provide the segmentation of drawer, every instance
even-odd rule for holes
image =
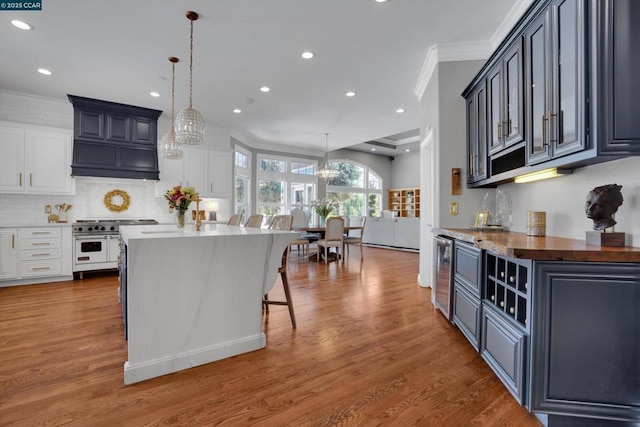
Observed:
[[[454,245],[454,278],[470,292],[477,297],[481,299],[482,271],[482,251],[472,246],[456,241]]]
[[[19,229],[19,238],[29,238],[52,237],[61,237],[61,227],[43,227],[41,228],[23,228]]]
[[[481,304],[479,299],[475,297],[456,281],[454,284],[454,290],[453,321],[467,338],[476,350],[479,350],[480,326]]]
[[[61,248],[61,239],[53,237],[52,238],[46,237],[41,238],[27,238],[29,239],[21,238],[20,241],[20,248],[23,250],[40,249]]]
[[[61,248],[50,248],[46,248],[31,250],[22,250],[20,255],[20,259],[26,261],[32,260],[51,259],[56,259],[61,258]]]
[[[493,307],[484,304],[482,311],[482,324],[480,354],[520,404],[525,405],[526,366],[528,362],[526,352],[528,336],[511,325],[501,317],[505,315],[494,311]]]
[[[48,260],[44,260],[24,261],[20,263],[21,276],[22,278],[44,276],[58,276],[62,274],[62,264],[61,259],[50,259]]]

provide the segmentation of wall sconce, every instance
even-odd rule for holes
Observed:
[[[209,213],[209,220],[212,221],[217,221],[217,212],[219,208],[218,202],[214,201],[209,201],[211,202],[208,202],[207,206]]]
[[[574,170],[568,169],[549,168],[543,170],[527,174],[522,175],[515,178],[514,182],[519,184],[520,183],[524,183],[537,181],[571,174]]]

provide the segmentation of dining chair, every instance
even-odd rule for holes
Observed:
[[[254,214],[250,215],[246,223],[245,222],[245,227],[252,228],[261,228],[262,224],[263,216],[262,214]]]
[[[290,231],[292,230],[293,220],[293,215],[275,215],[272,220],[269,226],[269,229]]]
[[[291,242],[290,247],[297,246],[298,255],[308,256],[310,241],[316,241],[319,237],[317,234],[305,232],[301,232],[301,237]],[[303,228],[308,227],[311,216],[309,212],[298,208],[295,208],[290,211],[293,219],[293,228]]]
[[[361,260],[363,260],[362,239],[364,232],[365,226],[367,218],[364,216],[362,217],[352,217],[350,220],[350,225],[354,227],[360,226],[361,228],[356,230],[352,230],[349,235],[344,238],[343,254],[349,255],[349,245],[359,245],[360,249]],[[344,251],[346,246],[346,252]],[[350,234],[353,233],[353,235]]]
[[[332,247],[336,248],[336,261],[342,257],[342,261],[344,264],[344,255],[343,251],[344,241],[344,219],[339,216],[334,217],[329,217],[326,221],[324,238],[317,241],[318,251],[320,252],[322,247],[324,255],[325,263],[328,263],[328,249]]]
[[[241,223],[242,218],[242,214],[238,213],[232,215],[227,223],[227,225],[239,226]]]

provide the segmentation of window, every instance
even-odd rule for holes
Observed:
[[[234,178],[234,205],[233,212],[244,214],[250,212],[250,175],[250,153],[243,150],[237,147],[235,153]]]
[[[339,214],[343,216],[379,216],[381,211],[382,191],[382,181],[378,175],[367,167],[351,161],[337,161],[335,160],[330,162],[330,167],[340,170],[340,175],[334,179],[330,181],[327,187],[327,198],[340,204]]]
[[[302,159],[284,158],[276,158],[268,156],[259,156],[257,173],[259,190],[258,199],[258,212],[264,215],[265,223],[269,224],[273,216],[279,214],[288,214],[294,206],[305,210],[310,210],[310,203],[316,196],[315,162]]]

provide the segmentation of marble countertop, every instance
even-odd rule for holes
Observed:
[[[587,244],[585,240],[581,240],[548,236],[529,236],[524,233],[504,231],[494,231],[467,229],[445,228],[438,228],[433,230],[434,234],[447,236],[470,243],[476,247],[490,251],[497,254],[516,258],[552,261],[601,262],[640,262],[640,247],[604,247]]]
[[[224,224],[213,224],[203,224],[200,231],[196,231],[193,224],[186,225],[184,229],[179,229],[174,225],[142,225],[120,226],[119,229],[121,235],[126,244],[129,240],[152,239],[201,238],[219,236],[244,236],[260,234],[300,234],[299,232],[274,230],[258,228],[249,228],[241,226],[231,226]]]
[[[45,222],[43,223],[31,223],[9,224],[0,224],[0,228],[23,228],[44,227],[72,227],[72,222],[62,223],[49,223]]]

